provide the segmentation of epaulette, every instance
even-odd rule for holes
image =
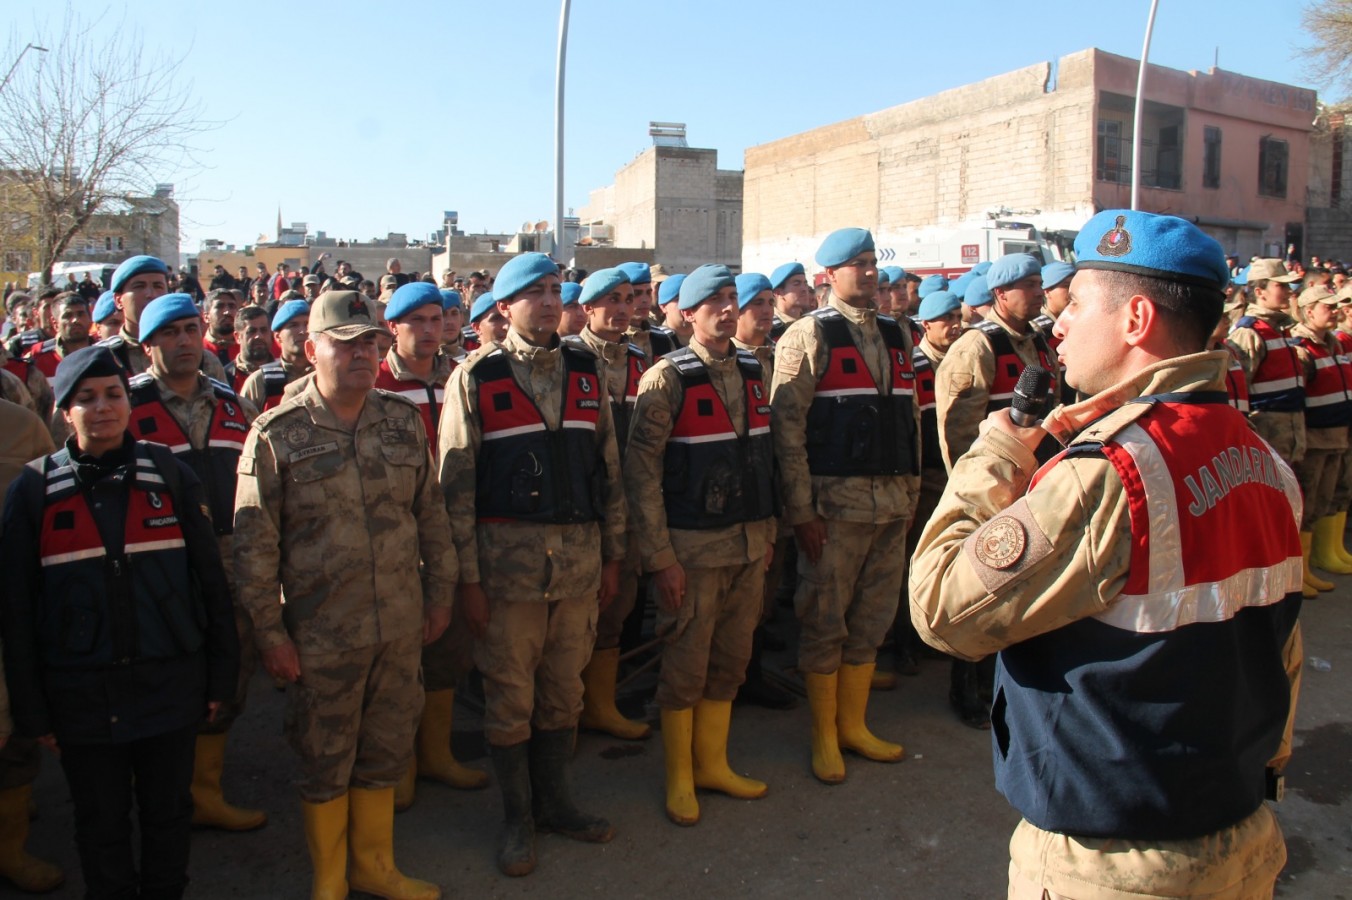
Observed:
[[[835,318],[843,318],[842,314],[837,310],[831,307],[821,307],[807,313],[803,318],[810,317],[819,320],[825,320]]]
[[[208,381],[217,395],[224,399],[237,399],[237,394],[230,385],[217,380],[206,375]]]
[[[670,338],[674,338],[675,334],[674,330],[658,324],[651,324],[648,330],[651,333],[656,333],[661,334]]]
[[[396,401],[407,406],[416,414],[421,414],[417,403],[404,395],[381,388],[372,388],[383,399]]]
[[[139,390],[153,383],[153,376],[148,371],[131,377],[128,381],[128,387],[132,390]]]
[[[647,354],[637,345],[631,342],[627,342],[626,347],[629,354],[646,360]]]
[[[460,367],[472,370],[475,366],[484,360],[505,353],[499,344],[493,343],[481,345],[481,346],[470,353],[460,365]]]

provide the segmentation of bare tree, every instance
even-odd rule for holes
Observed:
[[[198,167],[192,141],[211,128],[180,75],[182,58],[144,45],[139,33],[125,23],[80,19],[68,5],[58,31],[46,34],[40,25],[21,36],[16,26],[0,59],[19,62],[0,91],[0,170],[9,205],[26,207],[12,213],[31,221],[37,268],[48,283],[52,266],[95,213],[130,197],[151,195],[157,183]],[[47,50],[18,60],[29,42]]]
[[[1313,0],[1302,10],[1302,24],[1306,34],[1305,53],[1310,55],[1309,71],[1322,73],[1327,83],[1336,84],[1345,89],[1352,87],[1352,0]]]

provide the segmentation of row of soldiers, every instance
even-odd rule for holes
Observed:
[[[829,235],[815,257],[828,288],[821,307],[800,263],[736,277],[719,265],[661,279],[640,262],[592,273],[583,285],[560,283],[558,267],[540,253],[515,257],[473,304],[463,332],[461,295],[418,281],[387,292],[381,303],[344,289],[280,303],[272,315],[219,288],[201,311],[184,295],[165,295],[167,267],[149,256],[130,260],[114,275],[110,301],[123,323],[104,343],[132,374],[133,434],[171,446],[204,478],[224,557],[232,560],[243,655],[238,697],[201,736],[193,790],[196,822],[239,830],[262,826],[264,814],[229,806],[219,792],[226,737],[260,653],[270,674],[289,682],[287,732],[303,763],[300,786],[318,896],[342,896],[348,883],[347,840],[373,836],[389,867],[361,870],[361,888],[386,896],[435,896],[437,891],[394,870],[385,808],[411,801],[415,774],[472,789],[488,781],[449,753],[454,687],[473,665],[485,676],[485,730],[506,813],[497,862],[508,875],[532,871],[537,828],[605,842],[614,828],[573,805],[565,771],[578,723],[628,739],[647,737],[648,725],[623,718],[614,705],[620,630],[635,605],[640,574],[649,575],[664,652],[659,686],[669,819],[688,826],[700,818],[697,787],[755,799],[769,788],[733,772],[725,757],[732,708],[791,543],[799,549],[795,609],[803,629],[797,656],[811,706],[811,771],[828,785],[845,780],[844,749],[881,762],[901,760],[903,747],[872,735],[864,720],[879,647],[894,624],[899,657],[914,651],[914,634],[900,605],[906,560],[948,477],[989,411],[1010,405],[1019,371],[1033,363],[1056,372],[1054,317],[1066,303],[1072,267],[1013,254],[949,283],[880,270],[869,232],[847,228]],[[955,662],[951,700],[966,723],[988,727],[988,678],[981,665]],[[63,329],[48,339],[58,361],[77,348]]]

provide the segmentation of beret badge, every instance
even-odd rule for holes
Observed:
[[[1132,251],[1132,239],[1130,234],[1124,227],[1126,217],[1120,214],[1116,219],[1114,227],[1104,234],[1097,245],[1097,250],[1100,255],[1111,257],[1123,257]]]

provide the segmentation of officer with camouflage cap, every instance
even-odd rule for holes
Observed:
[[[799,551],[796,611],[802,627],[798,653],[812,714],[812,770],[826,784],[842,783],[846,775],[842,747],[875,761],[898,762],[905,756],[903,746],[878,739],[867,728],[865,716],[878,648],[894,618],[903,575],[905,538],[919,489],[919,416],[914,397],[910,330],[874,310],[877,258],[871,233],[858,227],[831,232],[818,250],[815,261],[824,268],[832,293],[826,305],[792,324],[777,344],[772,399],[772,424],[787,523],[795,529]]]
[[[760,617],[764,571],[775,540],[777,508],[767,384],[764,371],[753,355],[731,345],[737,324],[737,287],[725,266],[707,265],[697,268],[681,285],[679,306],[693,332],[690,345],[659,360],[641,381],[626,460],[625,481],[645,570],[652,573],[657,605],[657,633],[666,638],[657,692],[666,762],[666,815],[678,825],[693,825],[701,818],[695,788],[713,789],[743,800],[765,796],[767,785],[734,773],[726,762],[731,708],[751,654],[752,634]]]
[[[635,290],[625,269],[617,266],[592,272],[580,287],[576,303],[586,316],[586,325],[574,340],[596,355],[610,405],[622,466],[632,414],[642,376],[649,366],[642,351],[626,339],[633,317]],[[627,740],[647,739],[652,730],[647,723],[629,720],[617,709],[615,701],[622,629],[637,601],[640,563],[635,534],[631,528],[628,550],[621,571],[616,598],[598,616],[596,643],[591,658],[583,672],[584,704],[579,726]],[[570,284],[563,284],[565,296]]]
[[[154,299],[141,311],[139,325],[141,348],[149,360],[148,370],[130,379],[127,394],[132,408],[127,430],[137,439],[164,445],[193,470],[201,482],[223,560],[231,559],[237,467],[250,424],[257,416],[256,408],[239,398],[229,386],[208,378],[199,371],[203,321],[190,295],[175,293]],[[223,705],[214,720],[203,725],[197,738],[192,789],[194,825],[246,832],[263,826],[268,820],[264,811],[234,807],[223,798],[221,783],[228,732],[244,710],[248,685],[259,663],[250,618],[236,603],[235,618],[241,648],[238,685],[234,697]]]
[[[322,293],[311,310],[306,353],[315,368],[312,379],[292,397],[254,421],[239,462],[234,562],[240,603],[251,615],[268,674],[288,682],[286,733],[301,762],[300,790],[306,835],[314,871],[313,897],[342,898],[351,890],[398,898],[437,898],[437,886],[402,876],[392,861],[394,788],[413,758],[415,727],[423,705],[419,647],[438,638],[448,625],[458,564],[422,419],[414,403],[374,388],[380,357],[380,328],[368,297],[349,290]]]
[[[1297,522],[1302,501],[1293,473],[1225,398],[1226,353],[1205,349],[1222,307],[1228,272],[1220,245],[1183,218],[1108,209],[1079,230],[1071,303],[1056,322],[1068,380],[1086,401],[1053,410],[1039,426],[1022,427],[1002,408],[985,419],[977,442],[959,459],[912,562],[911,619],[930,645],[971,660],[999,653],[992,736],[997,787],[1023,817],[1010,842],[1009,898],[1269,897],[1286,857],[1280,827],[1264,799],[1277,781],[1264,768],[1281,750],[1293,703],[1290,670],[1302,665],[1295,637],[1302,578]],[[1049,433],[1069,449],[1041,467],[1034,452]]]
[[[498,274],[493,291],[497,308],[510,324],[504,341],[477,353],[451,374],[440,430],[441,482],[461,569],[460,604],[468,625],[478,635],[474,658],[485,680],[485,731],[503,799],[505,820],[498,847],[498,865],[506,875],[523,876],[535,868],[534,837],[537,828],[591,843],[611,841],[615,830],[603,819],[580,812],[573,803],[567,777],[583,695],[581,673],[592,653],[598,612],[613,600],[625,551],[626,508],[611,407],[605,400],[597,355],[556,335],[561,303],[559,269],[545,254],[529,253],[512,258]]]

